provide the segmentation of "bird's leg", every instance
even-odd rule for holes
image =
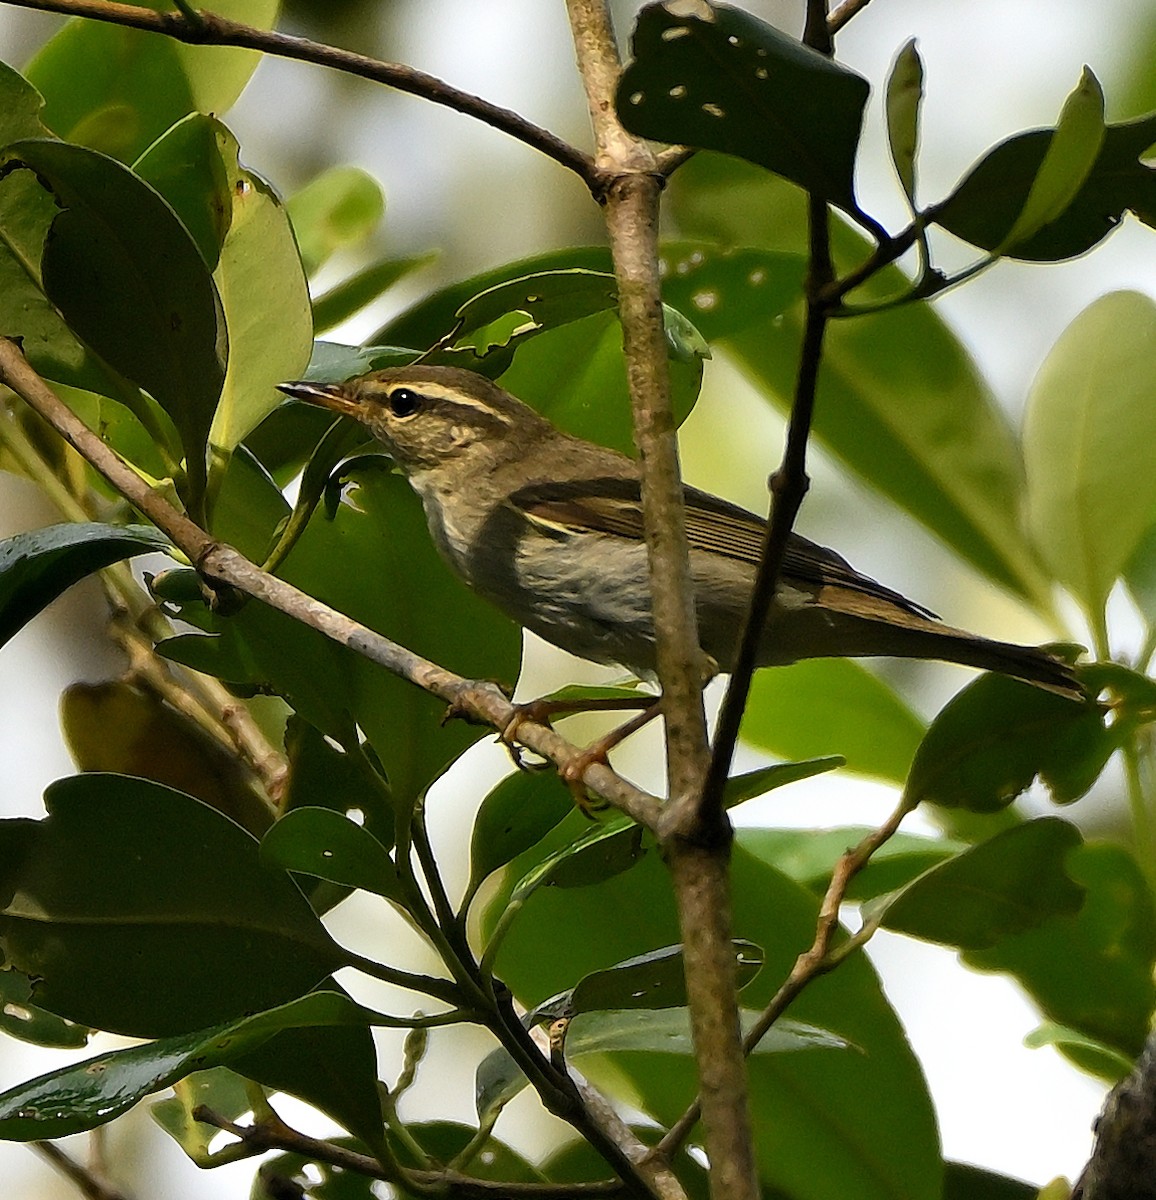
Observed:
[[[586,748],[577,756],[562,767],[559,772],[561,778],[571,792],[579,808],[589,816],[593,808],[583,783],[583,777],[588,767],[595,763],[607,763],[610,751],[661,714],[663,705],[662,698],[647,697],[647,707],[629,720],[616,727]]]

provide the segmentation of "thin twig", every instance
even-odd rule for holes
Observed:
[[[467,680],[410,651],[260,569],[233,548],[217,541],[176,509],[79,420],[36,373],[13,341],[0,337],[0,380],[25,400],[117,490],[174,543],[209,581],[228,585],[288,615],[444,700],[457,714],[500,730],[510,727],[517,710],[495,684]],[[584,752],[543,724],[523,720],[518,727],[518,741],[562,768],[574,762],[585,767],[581,778],[590,790],[648,828],[655,829],[662,806],[655,797],[631,785],[604,763],[581,762]]]
[[[844,0],[827,19],[827,28],[832,35],[839,31],[863,9],[867,6],[870,0]]]
[[[173,667],[154,652],[155,643],[172,635],[173,631],[152,600],[142,590],[125,563],[115,563],[98,573],[113,615],[109,632],[128,657],[131,671],[164,700],[176,708],[228,752],[236,752],[254,773],[271,805],[279,803],[288,773],[285,758],[275,749],[248,712],[217,680],[185,670],[178,682]],[[12,414],[0,410],[0,442],[67,520],[81,522],[100,519],[92,497],[79,497],[68,488],[32,443]],[[81,460],[70,455],[70,460],[78,464]]]
[[[72,1183],[86,1200],[127,1200],[126,1194],[109,1184],[94,1172],[72,1158],[53,1142],[47,1141],[32,1142],[32,1148]]]
[[[199,11],[195,21],[176,11],[159,12],[114,0],[3,0],[10,6],[84,17],[155,33],[189,44],[242,47],[285,58],[316,64],[404,91],[472,117],[532,147],[578,175],[594,195],[601,195],[603,180],[589,156],[519,114],[457,88],[436,77],[402,64],[386,62],[302,38],[256,28],[207,11]]]
[[[859,844],[842,855],[836,864],[817,917],[815,935],[811,946],[798,956],[789,975],[744,1037],[744,1053],[749,1055],[796,998],[811,982],[831,971],[868,941],[878,927],[877,922],[865,922],[859,930],[836,946],[832,944],[838,925],[839,912],[851,881],[867,864],[872,856],[897,832],[902,821],[914,806],[904,797],[884,823],[865,837]],[[698,1098],[669,1130],[655,1148],[654,1153],[668,1161],[688,1137],[701,1115],[701,1098]]]
[[[290,1128],[279,1121],[260,1122],[245,1126],[236,1125],[203,1105],[193,1111],[194,1120],[222,1130],[237,1138],[256,1153],[272,1150],[281,1150],[300,1155],[311,1161],[322,1162],[359,1175],[392,1183],[403,1182],[406,1187],[422,1194],[441,1196],[451,1195],[462,1200],[492,1200],[503,1197],[525,1197],[531,1200],[584,1200],[589,1197],[612,1197],[628,1194],[619,1180],[564,1184],[526,1183],[482,1180],[449,1169],[437,1171],[407,1170],[402,1172],[402,1179],[386,1170],[376,1159],[320,1139],[315,1139]]]

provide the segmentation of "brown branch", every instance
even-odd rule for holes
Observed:
[[[1092,1155],[1072,1191],[1071,1200],[1135,1200],[1153,1195],[1153,1180],[1156,1175],[1156,1035],[1151,1035],[1132,1072],[1111,1090],[1095,1123],[1095,1143]]]
[[[659,678],[663,689],[669,798],[659,831],[678,907],[696,1062],[704,1101],[711,1195],[717,1200],[754,1200],[758,1195],[732,951],[729,881],[730,823],[721,806],[705,814],[699,802],[709,760],[702,692],[707,665],[698,638],[674,420],[672,415],[657,252],[659,201],[665,175],[651,148],[621,127],[613,102],[621,70],[606,0],[568,0],[567,6],[596,141],[598,166],[612,181],[606,191],[605,216],[615,268],[636,443],[641,458],[642,494]],[[663,160],[667,171],[677,164],[677,157]]]
[[[867,6],[870,0],[844,0],[827,19],[827,29],[832,36],[844,27],[863,9]]]
[[[239,47],[334,69],[415,95],[474,118],[526,144],[578,175],[594,195],[599,196],[605,183],[588,155],[517,113],[455,87],[438,78],[402,64],[386,62],[303,38],[252,27],[207,11],[199,12],[195,21],[175,11],[159,12],[114,0],[2,0],[10,6],[83,17],[155,33],[187,44]]]
[[[81,422],[34,371],[14,342],[0,337],[0,380],[18,394],[121,494],[170,539],[208,580],[229,585],[292,617],[446,701],[457,714],[501,730],[511,725],[517,710],[495,684],[467,680],[415,654],[260,569],[234,549],[215,540],[151,488],[127,463]],[[650,829],[656,829],[661,802],[622,779],[604,763],[588,763],[581,779],[590,790]],[[545,725],[523,720],[518,727],[518,741],[562,768],[583,759],[583,752]]]
[[[407,1189],[434,1196],[452,1196],[461,1200],[498,1200],[503,1197],[528,1198],[532,1200],[584,1200],[588,1197],[610,1197],[628,1194],[624,1185],[618,1180],[563,1184],[508,1182],[483,1180],[452,1170],[404,1170],[400,1181],[395,1173],[387,1171],[378,1160],[323,1140],[307,1136],[274,1119],[243,1126],[235,1124],[203,1105],[193,1111],[194,1120],[222,1130],[237,1138],[255,1153],[271,1150],[283,1150],[369,1178],[404,1184]]]
[[[113,1187],[94,1172],[72,1158],[53,1142],[46,1141],[31,1142],[32,1148],[72,1183],[86,1200],[127,1200],[125,1193]]]
[[[877,922],[866,923],[854,934],[836,946],[832,945],[838,926],[839,912],[851,881],[867,864],[876,851],[897,832],[902,821],[914,806],[904,797],[884,823],[865,837],[858,845],[844,853],[837,862],[819,910],[813,944],[797,957],[790,973],[744,1037],[744,1053],[749,1055],[796,998],[812,981],[828,973],[865,944],[878,928]],[[701,1095],[668,1131],[653,1152],[668,1161],[687,1138],[702,1113]]]

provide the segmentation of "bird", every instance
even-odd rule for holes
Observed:
[[[383,369],[338,383],[292,381],[277,385],[282,393],[357,420],[385,449],[422,501],[431,537],[445,562],[466,584],[524,627],[578,657],[624,667],[640,678],[654,679],[657,664],[638,464],[625,454],[566,433],[488,378],[462,368],[419,364]],[[1045,649],[989,639],[942,623],[930,610],[855,570],[841,555],[793,532],[784,557],[776,595],[758,643],[756,666],[778,666],[812,658],[880,656],[940,660],[1010,676],[1072,700],[1085,698],[1072,666]],[[683,485],[689,555],[700,642],[715,671],[732,669],[766,532],[764,519],[706,491]]]

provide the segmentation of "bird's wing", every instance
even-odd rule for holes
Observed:
[[[511,494],[510,504],[535,524],[572,532],[596,532],[642,541],[644,536],[639,480],[621,476],[531,484]],[[687,532],[690,549],[723,556],[756,568],[761,556],[767,528],[765,520],[738,506],[694,488],[685,487]],[[803,584],[844,589],[888,603],[920,617],[934,618],[936,614],[856,571],[840,555],[797,534],[792,534],[784,557],[783,576]]]

